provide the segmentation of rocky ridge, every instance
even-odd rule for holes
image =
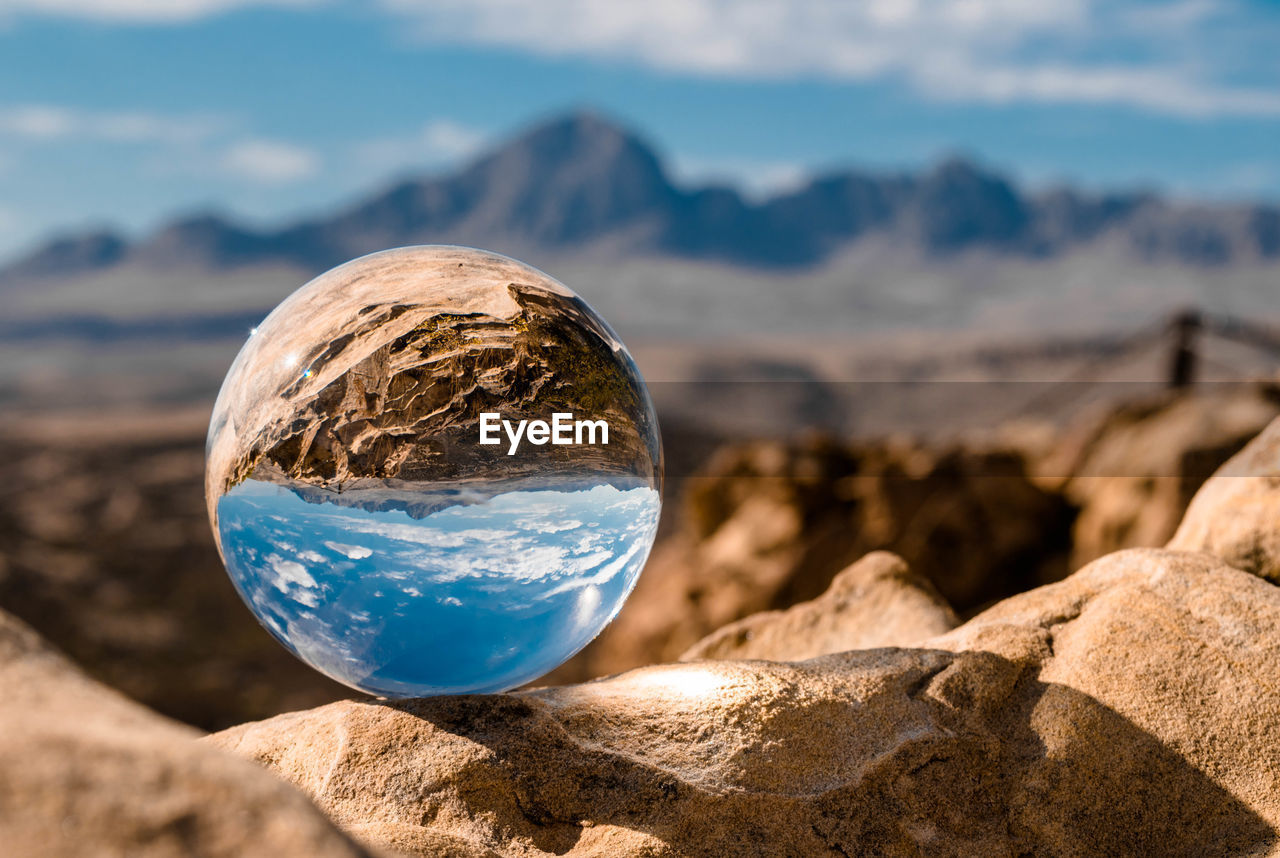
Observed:
[[[966,159],[953,158],[914,174],[836,169],[813,175],[803,186],[757,201],[725,185],[686,187],[674,182],[657,151],[635,132],[588,111],[556,117],[527,129],[451,174],[411,178],[375,192],[344,210],[312,216],[278,229],[262,230],[211,212],[190,213],[133,242],[109,230],[60,236],[0,270],[0,285],[26,285],[129,265],[158,270],[219,270],[258,265],[292,265],[315,273],[377,249],[412,244],[454,242],[509,251],[587,252],[607,258],[666,256],[772,268],[816,267],[865,240],[884,242],[922,258],[947,258],[968,250],[1031,261],[1114,244],[1137,260],[1206,266],[1280,260],[1280,209],[1266,204],[1213,205],[1177,203],[1145,191],[1096,194],[1065,187],[1037,193],[1019,187],[1008,177]]]
[[[211,419],[208,487],[211,518],[216,519],[215,499],[265,466],[262,477],[347,493],[351,504],[367,489],[376,503],[392,481],[429,483],[519,477],[551,472],[601,473],[650,479],[660,461],[655,419],[637,371],[613,333],[564,287],[522,263],[480,251],[447,248],[404,248],[360,258],[309,283],[272,313],[245,346],[229,374]],[[610,423],[608,445],[563,447],[527,445],[512,457],[501,447],[479,445],[479,413],[500,410],[506,419],[549,419],[557,411]]]
[[[485,471],[501,470],[512,478],[567,463],[585,473],[626,474],[645,469],[651,455],[635,424],[647,416],[639,376],[613,353],[609,342],[591,328],[590,317],[563,299],[516,283],[508,287],[521,311],[511,319],[451,314],[436,315],[361,360],[318,392],[256,452],[284,475],[305,485],[337,486],[346,491],[362,491],[365,482],[390,479],[428,483],[467,479]],[[588,446],[573,451],[528,445],[507,457],[505,445],[487,449],[478,444],[479,413],[499,410],[507,420],[547,419],[558,410],[607,421],[612,431],[609,446]],[[252,460],[247,460],[232,473],[245,472]]]

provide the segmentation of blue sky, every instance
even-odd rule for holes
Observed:
[[[834,166],[915,167],[963,151],[1035,184],[1067,180],[1093,187],[1154,187],[1186,196],[1280,199],[1280,2],[1252,0],[864,0],[647,0],[639,4],[584,0],[275,0],[0,0],[0,255],[9,256],[52,232],[105,223],[140,232],[177,212],[214,208],[267,223],[353,198],[399,174],[447,168],[533,120],[571,107],[592,106],[642,130],[684,179],[731,178],[762,193],[799,182],[808,171]]]

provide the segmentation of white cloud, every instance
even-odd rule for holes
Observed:
[[[222,119],[207,115],[167,116],[141,111],[100,112],[79,110],[58,105],[42,104],[27,104],[0,107],[0,135],[36,141],[72,140],[76,139],[124,143],[174,143],[197,142],[218,133],[226,124]]]
[[[1216,84],[1203,76],[1203,53],[1214,43],[1201,35],[1206,22],[1235,13],[1236,3],[1181,0],[1160,3],[1105,0],[872,0],[840,4],[825,0],[649,0],[643,3],[602,3],[585,0],[381,0],[387,10],[419,21],[424,39],[510,47],[536,54],[637,62],[664,70],[726,77],[771,78],[812,76],[854,81],[900,80],[931,97],[972,101],[1119,104],[1182,116],[1280,115],[1280,94],[1275,87]],[[1106,60],[1108,50],[1126,61]]]
[[[0,206],[0,234],[6,233],[14,229],[18,224],[18,216],[14,210]]]
[[[354,560],[362,559],[366,559],[372,555],[372,550],[366,547],[328,541],[324,541],[324,546],[330,550]]]
[[[22,14],[130,23],[183,23],[250,6],[275,6],[298,7],[315,5],[319,0],[0,0],[0,18],[15,14]]]
[[[961,66],[941,66],[929,72],[929,90],[936,95],[955,99],[971,97],[994,103],[1029,101],[1084,104],[1095,103],[1125,104],[1188,117],[1210,117],[1235,115],[1280,116],[1280,92],[1227,88],[1203,84],[1174,69],[1144,69],[1119,66],[1090,68],[1045,65],[1031,68],[1005,67],[970,68]]]
[[[575,605],[573,618],[574,632],[586,631],[597,619],[602,598],[600,588],[589,585],[582,588]]]
[[[282,592],[287,592],[291,585],[306,588],[314,588],[319,585],[303,565],[295,561],[286,560],[275,554],[267,556],[267,561],[275,575],[273,585]]]
[[[454,583],[467,579],[498,582],[499,592],[510,582],[549,582],[547,597],[589,585],[602,585],[618,575],[646,546],[658,519],[658,499],[655,491],[641,487],[625,491],[606,485],[579,492],[514,492],[494,496],[481,503],[438,511],[419,522],[366,519],[327,514],[318,517],[349,532],[379,537],[378,554],[416,571],[413,576],[434,586]],[[567,528],[549,526],[557,522],[581,527],[588,509],[618,517],[625,525],[594,534],[595,539],[566,541]],[[325,547],[343,554],[345,549],[371,550],[336,542],[326,542]],[[610,543],[632,537],[622,557]],[[401,580],[403,575],[387,574],[388,579]]]
[[[488,135],[478,129],[450,119],[440,118],[428,122],[415,132],[404,136],[367,141],[356,148],[356,158],[364,164],[381,171],[390,171],[418,165],[448,163],[473,155],[485,144]]]
[[[45,106],[23,106],[9,109],[0,114],[0,133],[21,137],[37,139],[53,139],[69,136],[74,132],[76,124],[70,111],[60,108]]]
[[[554,0],[378,0],[385,13],[411,22],[425,39],[510,48],[535,54],[630,62],[681,73],[742,78],[819,77],[850,81],[901,81],[929,97],[972,102],[1115,104],[1180,116],[1280,116],[1280,97],[1269,46],[1280,36],[1280,29],[1237,0],[867,0],[845,3],[828,0],[648,0],[642,3]],[[249,6],[317,7],[326,0],[0,0],[0,20],[17,15],[73,17],[120,23],[182,23]],[[384,169],[466,157],[483,141],[483,134],[443,119],[408,137],[372,141],[357,150],[361,159]],[[30,136],[74,134],[66,116],[38,110],[18,118],[17,124]],[[1263,75],[1249,84],[1218,81],[1207,70],[1229,67],[1239,72],[1244,55]],[[147,121],[120,124],[118,134],[154,136]]]
[[[637,539],[632,542],[625,553],[599,568],[594,574],[585,577],[581,574],[574,578],[569,578],[548,592],[548,596],[553,595],[582,587],[597,586],[607,583],[618,574],[626,569],[643,549],[647,551],[649,546],[646,539]],[[656,527],[656,511],[655,509],[650,527]]]
[[[463,157],[474,153],[484,142],[486,138],[484,133],[476,129],[448,119],[439,119],[428,123],[422,128],[421,139],[429,151],[450,157]]]
[[[266,558],[272,574],[271,584],[281,593],[298,602],[309,607],[316,607],[318,603],[318,583],[301,563],[284,559],[273,553]]]
[[[121,112],[98,116],[91,127],[101,139],[123,142],[194,142],[208,138],[223,129],[226,123],[219,118],[207,116],[169,117],[142,112]]]
[[[1121,13],[1133,26],[1149,30],[1158,29],[1173,34],[1181,33],[1213,17],[1215,13],[1221,9],[1222,0],[1176,0],[1157,4],[1140,4]]]
[[[582,527],[582,522],[575,519],[561,519],[548,515],[514,519],[513,524],[520,530],[551,534],[576,529]]]
[[[320,165],[319,156],[311,150],[291,143],[261,139],[240,142],[232,145],[225,151],[219,163],[225,173],[264,184],[284,184],[308,178],[318,172]]]
[[[975,102],[1115,104],[1182,116],[1280,116],[1280,98],[1269,47],[1280,35],[1280,27],[1257,23],[1260,15],[1238,0],[867,0],[845,3],[828,0],[648,0],[637,3],[584,0],[378,0],[385,13],[412,21],[425,39],[511,48],[535,54],[630,62],[682,73],[745,78],[821,77],[852,81],[899,80],[930,97]],[[17,15],[72,17],[120,23],[182,23],[250,6],[313,7],[326,0],[0,0],[0,20]],[[391,168],[461,157],[474,153],[484,136],[460,124],[440,120],[409,137],[370,142],[358,151],[364,161]],[[17,122],[30,136],[74,134],[64,115],[34,110]],[[1245,42],[1252,46],[1251,61],[1267,79],[1249,84],[1216,81],[1206,69],[1239,68]],[[145,121],[120,125],[119,134],[154,135]]]

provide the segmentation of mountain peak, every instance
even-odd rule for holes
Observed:
[[[612,141],[637,140],[638,135],[619,122],[607,118],[601,113],[588,109],[582,109],[555,116],[533,124],[511,142],[517,146],[521,141],[544,140],[548,142],[569,143],[580,145],[585,144],[589,145]]]
[[[78,234],[68,234],[55,237],[15,264],[0,272],[0,279],[9,280],[34,279],[76,275],[111,266],[120,261],[128,252],[128,243],[124,237],[112,230],[100,229]]]
[[[985,167],[978,159],[963,153],[951,153],[938,161],[927,171],[927,176],[936,181],[962,181],[1004,179],[999,175]]]
[[[647,220],[660,219],[667,213],[676,194],[655,151],[632,132],[589,111],[579,111],[535,125],[474,163],[450,185],[450,197],[468,200],[461,221],[453,225],[465,242],[468,235],[487,236],[498,234],[520,243],[551,247],[588,242]]]
[[[1003,176],[986,170],[969,158],[954,156],[943,161],[924,176],[919,185],[914,203],[914,218],[923,244],[932,250],[951,251],[979,244],[1008,248],[1020,241],[1029,232],[1034,214],[1016,188]]]
[[[134,250],[134,256],[150,264],[186,268],[193,267],[220,268],[260,261],[263,254],[265,240],[263,236],[239,225],[227,217],[216,212],[206,211],[186,216],[165,226]]]
[[[635,132],[592,111],[580,110],[534,124],[480,160],[479,164],[497,163],[507,159],[522,159],[530,161],[530,166],[543,171],[553,171],[574,165],[587,166],[600,170],[631,169],[648,173],[654,178],[662,177],[663,171],[655,150]]]

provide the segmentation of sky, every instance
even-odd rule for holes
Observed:
[[[915,170],[952,154],[966,154],[1036,187],[1068,181],[1089,188],[1150,188],[1183,197],[1280,200],[1280,0],[646,0],[642,3],[565,0],[0,0],[0,259],[11,258],[54,234],[107,225],[137,235],[180,213],[215,210],[263,225],[352,201],[403,175],[448,170],[531,123],[569,109],[592,108],[642,132],[683,182],[731,180],[759,196],[797,185],[815,171],[847,166]]]

